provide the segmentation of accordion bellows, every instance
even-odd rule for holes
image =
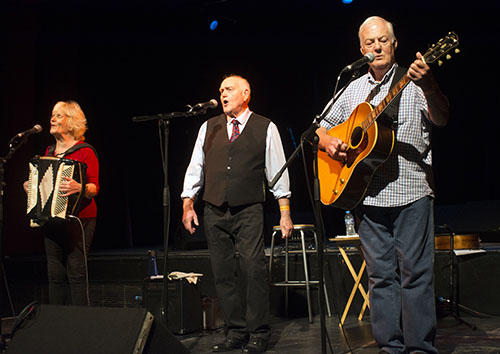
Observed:
[[[82,200],[84,196],[84,187],[80,192],[67,197],[61,196],[60,187],[61,182],[65,181],[64,177],[71,178],[85,186],[85,180],[86,164],[75,160],[52,157],[42,157],[36,156],[30,161],[29,166],[30,171],[29,175],[28,190],[27,215],[31,221],[31,226],[38,226],[49,220],[56,219],[63,220],[68,219],[70,215],[76,216],[81,208]]]

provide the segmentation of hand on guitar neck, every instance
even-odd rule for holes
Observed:
[[[442,126],[447,125],[449,118],[449,103],[447,98],[441,91],[423,55],[419,52],[417,52],[415,61],[411,64],[407,74],[410,79],[418,86],[422,89],[427,100],[429,108],[430,118],[435,125]]]
[[[430,90],[435,84],[430,68],[425,61],[422,54],[418,51],[416,55],[416,60],[411,64],[408,70],[408,75],[413,82],[418,86],[419,86],[425,91]]]
[[[347,157],[346,150],[347,152],[348,145],[343,141],[340,138],[328,135],[325,127],[319,127],[316,132],[319,138],[319,148],[327,153],[329,157],[335,160],[342,161]]]

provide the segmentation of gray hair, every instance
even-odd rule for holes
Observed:
[[[393,24],[390,22],[379,16],[373,16],[369,17],[360,25],[358,33],[358,36],[361,42],[361,32],[363,28],[363,27],[376,20],[380,20],[384,22],[386,25],[388,30],[391,37],[391,41],[393,42],[397,39],[394,33]]]

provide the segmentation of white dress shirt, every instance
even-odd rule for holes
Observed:
[[[205,159],[204,148],[207,126],[206,120],[200,128],[198,134],[193,151],[190,163],[187,169],[185,176],[183,190],[181,194],[181,198],[193,198],[199,193],[204,181],[204,167]],[[270,122],[267,131],[266,140],[265,167],[266,178],[269,183],[286,162],[282,144],[278,129],[274,123]],[[291,194],[289,184],[289,179],[288,170],[285,170],[278,182],[270,190],[276,199],[283,198],[290,198]],[[240,134],[243,132],[252,112],[247,108],[241,115],[235,118],[240,122],[239,126]],[[233,118],[226,117],[228,141],[232,135],[233,123],[232,125]]]

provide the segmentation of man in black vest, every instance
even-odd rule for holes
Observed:
[[[213,352],[224,352],[243,347],[244,353],[261,353],[266,350],[270,336],[270,328],[268,322],[269,294],[263,233],[263,203],[265,199],[265,180],[270,181],[283,165],[285,161],[281,140],[276,125],[266,118],[251,112],[248,107],[250,96],[250,84],[242,76],[232,75],[224,78],[219,90],[224,113],[208,120],[201,126],[189,166],[186,172],[183,193],[183,225],[192,235],[199,224],[197,215],[193,207],[195,197],[204,185],[203,201],[205,201],[204,218],[205,233],[210,253],[211,264],[215,279],[217,295],[224,315],[226,337],[224,342],[213,346]],[[293,229],[289,203],[290,194],[288,173],[286,171],[271,191],[279,203],[281,215],[280,224],[283,237],[289,237]],[[238,277],[244,280],[244,294],[239,294]],[[246,309],[241,303],[246,298]],[[237,250],[238,259],[234,256]]]

